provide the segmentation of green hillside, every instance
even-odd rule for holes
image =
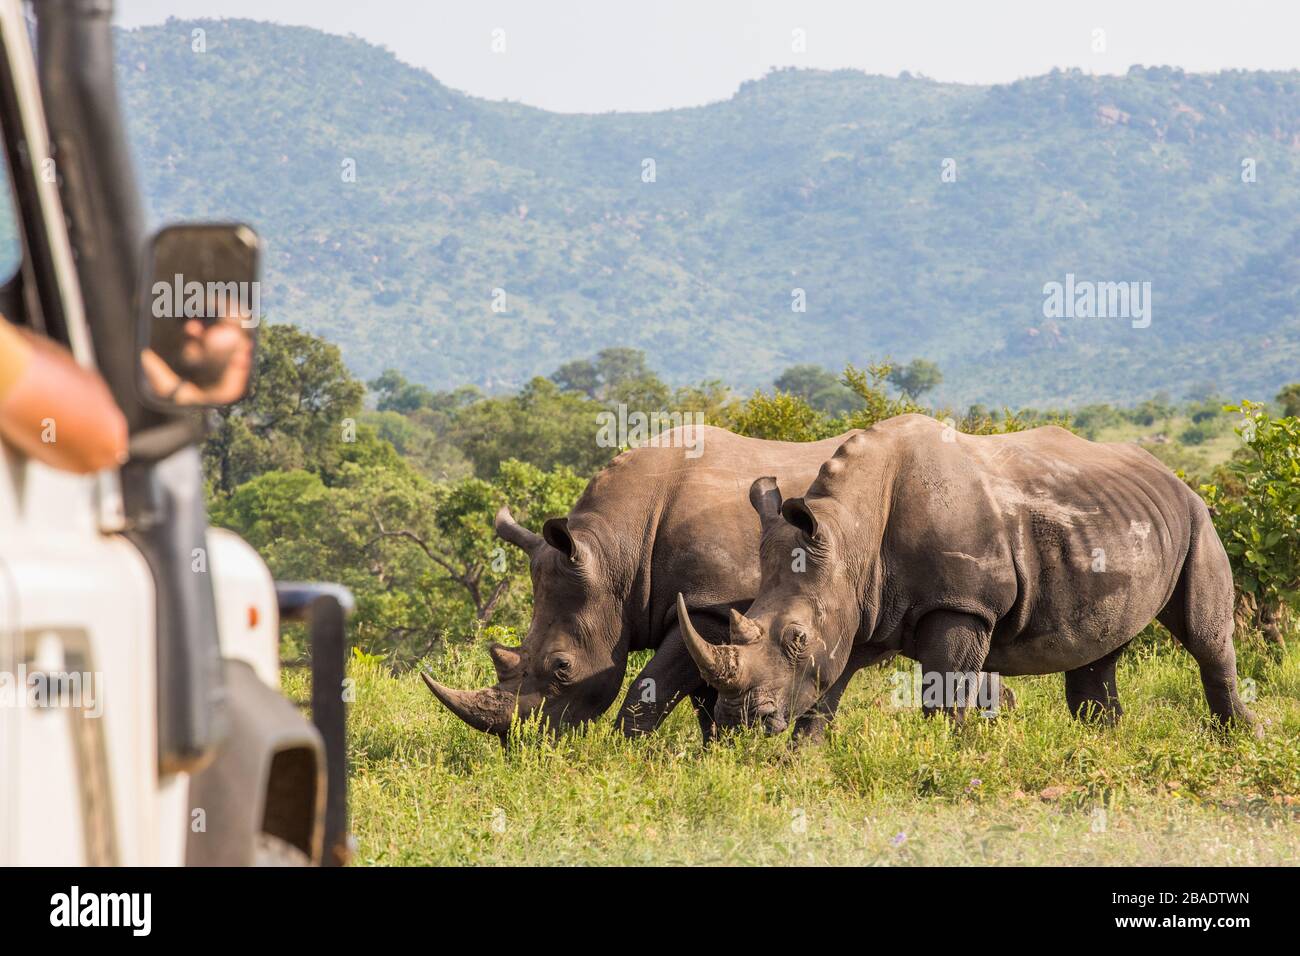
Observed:
[[[365,377],[391,366],[436,389],[469,382],[495,390],[550,372],[565,360],[617,344],[645,348],[654,367],[675,383],[718,376],[741,386],[767,384],[789,364],[812,361],[833,368],[882,356],[934,358],[946,375],[935,401],[1049,404],[1129,400],[1211,381],[1228,395],[1270,396],[1300,368],[1300,274],[1294,256],[1300,207],[1300,72],[1187,75],[1174,69],[1134,69],[1124,78],[1058,73],[991,88],[848,72],[778,71],[707,107],[643,114],[563,115],[465,96],[361,40],[247,21],[205,21],[207,52],[191,52],[191,22],[172,22],[119,35],[120,76],[146,196],[157,218],[242,217],[256,224],[268,242],[266,306],[273,319],[292,321],[340,344],[352,369]],[[1134,329],[1128,319],[1045,319],[1043,285],[1071,274],[1099,282],[1150,281],[1153,304],[1151,327]],[[1242,159],[1254,158],[1258,182],[1242,183]],[[807,313],[790,310],[794,288],[805,289]],[[491,310],[496,288],[506,290],[508,313]],[[957,182],[940,181],[947,157],[956,160]],[[646,158],[655,160],[655,182],[641,181]],[[344,161],[355,160],[355,182],[344,182]]]

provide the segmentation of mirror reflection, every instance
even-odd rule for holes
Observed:
[[[254,333],[260,320],[259,239],[248,226],[204,224],[172,226],[162,230],[152,239],[150,276],[145,297],[145,327],[148,333],[140,357],[142,387],[154,402],[180,406],[226,405],[241,399],[248,389],[253,367]]]

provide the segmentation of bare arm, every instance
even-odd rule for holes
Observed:
[[[0,349],[6,354],[3,363],[7,379],[0,388],[0,436],[30,457],[58,468],[82,474],[120,465],[126,458],[127,434],[126,421],[103,380],[95,372],[79,367],[67,351],[46,338],[12,326],[0,319]]]

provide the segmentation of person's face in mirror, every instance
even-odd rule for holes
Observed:
[[[220,381],[231,368],[242,360],[246,363],[250,347],[250,337],[237,318],[221,318],[210,322],[197,319],[186,320],[184,327],[186,337],[181,349],[179,372],[183,372],[188,380],[199,385],[210,385]]]
[[[252,370],[253,343],[250,330],[244,326],[248,316],[237,308],[227,309],[220,303],[213,303],[215,319],[187,318],[182,326],[184,337],[172,366],[149,349],[142,357],[146,377],[157,395],[180,405],[229,404],[244,396]]]

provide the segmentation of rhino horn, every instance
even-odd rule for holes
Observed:
[[[752,483],[749,493],[749,499],[752,506],[759,516],[762,528],[766,529],[772,521],[780,517],[782,498],[775,477],[760,477]]]
[[[678,594],[678,620],[685,645],[705,681],[719,690],[730,691],[739,689],[740,667],[739,648],[729,645],[719,646],[710,643],[698,633],[691,622],[683,596]]]
[[[487,688],[475,691],[466,691],[449,688],[432,679],[428,674],[422,671],[420,675],[425,684],[438,700],[454,714],[474,729],[486,732],[500,734],[504,728],[509,726],[512,700],[495,688]]]
[[[493,643],[488,649],[491,658],[499,680],[503,680],[518,670],[522,663],[522,658],[518,651],[499,643]]]
[[[495,533],[503,540],[516,545],[530,555],[544,543],[542,537],[519,524],[513,517],[507,506],[502,506],[495,516],[494,525]]]
[[[740,612],[733,608],[730,613],[730,625],[731,643],[736,644],[749,644],[756,643],[762,636],[762,629],[755,623],[747,618]]]

